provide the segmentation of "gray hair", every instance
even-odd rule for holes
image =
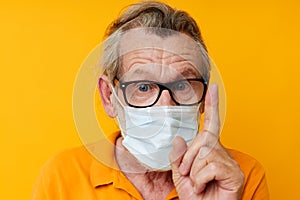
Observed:
[[[207,49],[204,43],[199,29],[195,20],[184,11],[175,9],[164,3],[156,1],[142,1],[130,6],[114,21],[107,27],[105,34],[106,39],[103,45],[103,50],[100,61],[100,66],[102,70],[103,74],[107,75],[111,83],[118,76],[120,61],[118,51],[120,39],[123,33],[131,29],[140,28],[151,28],[156,35],[163,37],[170,35],[177,31],[178,32],[183,33],[189,36],[199,45],[201,53],[202,59],[204,62],[204,72],[202,75],[207,82],[209,79],[209,73],[210,69],[209,58],[207,53]],[[160,31],[163,30],[171,30],[169,31]]]

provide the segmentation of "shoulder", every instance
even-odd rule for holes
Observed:
[[[87,150],[83,146],[65,150],[51,157],[42,167],[39,174],[34,187],[31,199],[60,199],[61,195],[65,195],[61,193],[62,188],[69,190],[71,186],[79,182],[86,182],[88,177],[90,166],[93,159]]]
[[[46,186],[53,184],[61,183],[62,184],[67,181],[73,179],[73,177],[87,177],[90,172],[90,167],[94,158],[90,154],[83,145],[82,147],[71,148],[58,153],[50,158],[42,167],[40,171],[40,175],[39,180]]]
[[[112,166],[108,164],[114,163],[114,142],[117,135],[116,133],[113,138],[104,139],[87,145],[68,149],[58,153],[50,158],[46,163],[42,166],[40,174],[44,180],[58,181],[59,182],[64,181],[71,180],[75,177],[80,178],[78,177],[86,178],[90,177],[91,173],[91,169],[96,167],[98,169],[105,170],[110,166]],[[110,139],[113,141],[111,143]]]
[[[231,149],[227,149],[231,154],[235,160],[239,163],[240,167],[244,174],[244,190],[243,194],[242,199],[269,199],[269,195],[267,183],[266,178],[265,171],[263,167],[256,159],[251,156],[236,150]]]
[[[256,160],[256,159],[249,155],[245,153],[232,149],[227,149],[231,154],[235,160],[239,163],[240,167],[243,171],[243,172],[247,174],[244,175],[251,173],[251,171],[256,170],[254,171],[259,171],[262,173],[264,173],[264,169],[260,162]]]
[[[58,153],[53,156],[44,164],[43,169],[52,168],[59,168],[63,166],[65,167],[71,165],[75,165],[82,166],[83,162],[86,166],[86,164],[91,163],[93,158],[92,157],[85,147],[81,146],[82,147],[77,147],[64,150]]]
[[[247,165],[252,164],[259,164],[259,162],[253,157],[247,154],[237,150],[233,149],[227,149],[231,154],[234,158],[236,160],[241,164],[247,163]]]

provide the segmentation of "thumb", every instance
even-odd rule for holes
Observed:
[[[173,142],[173,146],[172,150],[169,155],[170,163],[171,163],[172,173],[174,183],[176,183],[178,179],[179,179],[181,175],[178,168],[179,168],[180,165],[184,155],[187,150],[187,145],[184,139],[178,136],[174,138]]]

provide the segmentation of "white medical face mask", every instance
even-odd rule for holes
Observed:
[[[122,143],[132,155],[136,157],[138,161],[150,169],[164,171],[171,169],[169,157],[172,147],[172,142],[175,137],[178,136],[182,137],[188,144],[193,140],[198,132],[199,120],[199,106],[158,106],[143,108],[136,108],[122,105],[122,104],[113,90],[114,95],[121,105],[122,109],[118,109],[118,114],[117,118],[123,138],[124,138]]]

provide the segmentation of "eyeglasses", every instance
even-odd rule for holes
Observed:
[[[206,93],[207,87],[207,83],[204,79],[200,78],[195,78],[191,79],[187,79],[177,80],[172,82],[162,83],[153,81],[143,80],[130,81],[126,82],[122,82],[116,78],[115,80],[119,82],[119,85],[123,93],[124,99],[127,104],[132,107],[141,108],[150,107],[154,105],[159,99],[161,95],[163,90],[167,90],[170,95],[172,100],[178,105],[186,106],[190,106],[198,104],[202,101]]]

